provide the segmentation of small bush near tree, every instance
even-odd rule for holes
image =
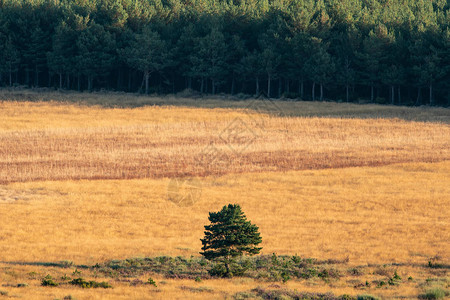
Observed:
[[[434,288],[428,290],[423,294],[418,297],[421,299],[443,299],[447,296],[449,295],[446,291],[441,288]]]
[[[375,296],[367,294],[362,294],[364,295],[359,295],[357,296],[357,300],[379,300],[379,298]]]
[[[87,281],[82,278],[76,278],[69,282],[70,284],[79,286],[83,288],[112,288],[112,287],[109,283],[105,282]]]
[[[53,278],[49,275],[46,276],[42,279],[41,284],[43,286],[58,286],[59,284],[55,282],[54,282]]]
[[[157,287],[157,285],[155,281],[150,277],[150,279],[149,277],[147,283],[156,287]]]

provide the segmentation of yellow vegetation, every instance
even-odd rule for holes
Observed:
[[[405,164],[373,168],[354,168],[231,175],[201,178],[202,195],[193,206],[180,207],[167,200],[168,179],[142,179],[130,180],[35,182],[10,184],[2,187],[4,193],[8,193],[7,203],[0,205],[2,236],[0,243],[0,261],[57,261],[66,259],[91,264],[109,259],[136,256],[171,255],[198,255],[203,230],[209,211],[216,211],[228,203],[240,203],[250,220],[259,226],[263,237],[263,253],[294,254],[309,257],[342,259],[348,256],[353,263],[405,262],[424,261],[435,254],[448,258],[449,222],[448,214],[450,187],[450,162],[434,163]]]
[[[23,181],[79,179],[118,179],[217,175],[229,173],[294,170],[358,166],[375,166],[403,162],[430,162],[450,159],[450,126],[442,123],[409,122],[400,120],[280,117],[246,111],[168,107],[148,107],[136,109],[107,109],[52,103],[4,103],[0,105],[2,118],[0,125],[0,183]]]
[[[107,260],[141,256],[174,255],[198,255],[208,214],[229,203],[239,203],[249,219],[261,228],[263,253],[291,254],[322,259],[349,259],[349,266],[391,263],[408,264],[400,268],[401,276],[411,275],[424,280],[429,275],[413,266],[425,265],[430,257],[438,256],[449,265],[450,149],[450,128],[444,110],[433,111],[430,120],[443,122],[426,123],[377,118],[377,112],[359,113],[371,119],[284,117],[268,114],[259,114],[246,110],[178,107],[106,108],[49,102],[0,102],[0,184],[0,235],[0,282],[12,283],[27,282],[32,288],[0,287],[11,295],[38,299],[61,298],[70,293],[78,299],[183,298],[219,298],[259,286],[267,288],[271,283],[242,278],[227,280],[210,280],[199,283],[186,280],[168,280],[155,276],[159,287],[131,287],[127,282],[113,282],[115,289],[94,291],[65,286],[56,288],[37,287],[45,273],[62,276],[66,270],[15,264],[70,260],[78,264],[93,264]],[[388,297],[416,297],[422,288],[412,281],[394,289],[373,289],[361,292],[353,288],[349,277],[329,285],[313,281],[289,281],[284,287],[306,291],[358,294],[371,293]],[[194,184],[193,204],[180,206],[171,201],[173,194],[189,195],[191,188],[185,184]],[[420,119],[431,112],[421,109],[409,109],[407,119]],[[318,111],[327,105],[333,110],[333,104],[311,104],[305,104],[306,111]],[[177,179],[182,188],[173,191],[173,178],[182,175],[194,180]],[[180,287],[210,287],[212,292],[197,292]],[[300,115],[300,104],[293,104],[295,115]],[[37,272],[41,277],[31,278],[29,272]],[[190,106],[195,106],[192,100],[183,100]],[[86,277],[95,276],[87,271]]]

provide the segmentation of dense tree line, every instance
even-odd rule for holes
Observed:
[[[79,90],[99,89],[167,93],[173,93],[189,88],[204,93],[258,94],[263,93],[270,97],[283,97],[319,100],[328,99],[347,101],[363,100],[396,104],[415,104],[450,105],[450,0],[0,0],[0,86],[21,85]]]

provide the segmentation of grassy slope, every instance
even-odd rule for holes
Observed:
[[[428,123],[378,119],[359,119],[287,117],[277,117],[240,110],[173,107],[149,107],[134,109],[108,109],[55,103],[29,102],[15,103],[5,102],[0,104],[0,182],[78,179],[118,179],[221,175],[229,173],[299,170],[359,166],[376,166],[404,162],[433,162],[450,159],[450,126],[442,123]],[[324,104],[317,103],[315,109],[320,109]],[[421,113],[420,108],[410,111]],[[260,101],[258,105],[265,105]]]
[[[411,121],[436,122],[450,123],[450,114],[449,109],[436,107],[413,107],[367,104],[362,105],[347,103],[298,101],[277,101],[264,105],[255,105],[252,99],[240,99],[229,96],[205,96],[197,95],[192,98],[186,98],[170,96],[162,97],[147,96],[122,93],[81,93],[71,92],[67,93],[55,92],[44,92],[25,90],[14,90],[2,89],[0,93],[0,100],[9,101],[13,100],[21,102],[26,101],[39,102],[55,101],[65,103],[81,103],[91,106],[131,108],[150,106],[172,106],[198,108],[248,109],[258,111],[262,110],[273,115],[279,115],[303,117],[327,117],[350,118],[396,118]]]
[[[401,108],[378,106],[339,105],[330,103],[280,103],[296,115],[308,115],[345,117],[351,114],[364,118],[393,117],[411,120],[432,121],[437,124],[408,123],[397,121],[368,120],[367,129],[372,123],[379,135],[389,137],[379,143],[386,149],[377,152],[381,159],[405,150],[403,157],[412,156],[418,158],[415,163],[375,167],[360,167],[333,169],[229,174],[199,178],[202,193],[193,206],[180,207],[167,200],[168,178],[95,181],[54,181],[13,183],[0,186],[0,261],[42,262],[64,260],[90,264],[114,258],[161,255],[198,255],[203,225],[207,224],[207,212],[217,210],[228,202],[240,203],[249,218],[260,227],[264,242],[264,253],[293,254],[323,259],[350,257],[349,266],[391,263],[408,263],[400,268],[401,276],[411,275],[419,281],[402,284],[399,288],[358,290],[353,288],[352,277],[330,284],[312,281],[291,281],[285,287],[309,291],[359,294],[367,292],[388,297],[398,296],[415,297],[422,291],[426,277],[445,278],[447,272],[430,273],[414,266],[425,264],[430,257],[438,255],[448,264],[448,218],[445,207],[449,207],[450,162],[419,163],[430,150],[435,159],[447,154],[448,109]],[[46,103],[1,103],[0,108],[2,134],[17,130],[49,129],[56,130],[93,130],[114,125],[122,128],[152,124],[167,126],[205,121],[222,125],[237,117],[248,118],[246,112],[227,109],[153,108],[108,110]],[[55,289],[39,287],[41,274],[62,275],[70,270],[0,263],[0,281],[8,284],[26,282],[30,284],[29,288],[0,287],[11,295],[48,299],[73,294],[77,299],[106,298],[184,298],[218,298],[258,286],[269,287],[271,283],[245,279],[215,280],[200,283],[154,277],[158,282],[167,281],[156,288],[146,286],[132,287],[126,282],[113,282],[115,289],[106,291],[83,290],[65,286]],[[164,99],[129,96],[113,95],[107,99],[101,95],[72,95],[50,94],[46,98],[87,98],[86,102],[111,106],[136,102],[161,104]],[[321,123],[322,138],[318,139],[325,152],[343,146],[337,137],[329,139],[331,131],[325,120],[289,120],[276,123],[273,127],[299,125],[315,127]],[[168,99],[168,103],[209,107],[219,105],[243,108],[248,102]],[[365,143],[371,139],[361,138],[365,131],[355,129],[362,121],[346,121],[330,119],[329,124],[356,131],[353,137]],[[201,292],[181,287],[209,287],[214,292]],[[31,93],[27,98],[31,100],[42,98],[42,94]],[[390,147],[390,142],[407,141],[400,147]],[[357,147],[349,156],[358,155]],[[427,126],[426,133],[416,133]],[[5,149],[15,149],[12,144]],[[276,148],[284,144],[272,144]],[[28,275],[33,271],[39,275]]]
[[[202,195],[193,206],[180,207],[167,200],[168,179],[150,179],[95,181],[73,181],[18,183],[0,187],[0,192],[9,203],[0,204],[2,235],[0,250],[2,261],[55,261],[68,259],[81,263],[93,264],[102,260],[132,256],[171,255],[197,255],[208,212],[217,210],[227,203],[240,203],[249,218],[259,226],[263,237],[263,253],[296,254],[309,257],[342,259],[348,256],[353,264],[388,262],[423,262],[429,257],[437,255],[448,257],[448,217],[444,208],[449,206],[450,182],[450,162],[409,164],[372,168],[360,168],[260,173],[201,178]]]

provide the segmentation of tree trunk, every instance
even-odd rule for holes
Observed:
[[[30,86],[30,71],[27,67],[26,72],[26,85],[29,86]]]
[[[226,273],[226,277],[231,277],[231,272],[229,267],[229,263],[227,260],[225,263]]]
[[[313,82],[312,87],[312,100],[315,101],[315,84],[317,83]]]
[[[35,81],[36,87],[39,87],[39,74],[38,67],[36,64],[35,69]]]
[[[433,95],[432,91],[433,87],[432,88],[432,84],[430,81],[429,88],[429,97],[430,105],[433,105]]]
[[[259,79],[260,78],[256,77],[256,96],[258,96],[260,91],[259,90]]]
[[[66,76],[66,85],[67,89],[70,89],[71,88],[70,81],[70,76],[69,72]]]
[[[202,76],[201,82],[200,93],[203,93],[204,85],[204,79]]]
[[[285,93],[289,94],[290,92],[290,81],[291,80],[287,79],[285,81]]]
[[[421,98],[421,86],[420,88],[419,86],[418,91],[417,97],[415,105],[419,105]]]
[[[300,87],[300,96],[303,101],[304,97],[304,82],[303,78],[302,78],[299,83],[300,84],[299,89]]]
[[[234,75],[232,79],[231,90],[231,95],[234,95],[235,91],[235,80]]]
[[[268,74],[268,84],[267,93],[267,97],[270,98],[270,94],[271,82],[271,74]]]
[[[394,105],[395,103],[395,90],[393,85],[391,85],[391,104]]]
[[[278,89],[278,98],[282,97],[281,96],[282,90],[282,80],[280,76],[279,80]]]
[[[81,87],[80,76],[82,75],[78,74],[77,79],[77,90],[80,91]]]
[[[9,84],[11,88],[12,85],[12,68],[10,65],[9,74]]]
[[[398,86],[398,104],[401,105],[401,88],[402,87]]]
[[[116,85],[117,90],[122,90],[123,82],[123,72],[122,68],[120,68],[118,69],[117,80],[117,87]]]
[[[374,87],[372,83],[371,88],[371,101],[373,104],[374,100]]]
[[[175,73],[172,73],[172,94],[175,94]]]
[[[62,73],[59,73],[59,89],[62,89]]]
[[[93,77],[92,75],[88,75],[88,91],[90,92],[92,91],[93,83]]]
[[[145,77],[145,94],[148,94],[149,88],[149,75],[150,75],[148,71],[145,71],[144,75]]]
[[[209,93],[208,92],[208,78],[206,78],[205,81],[205,94]]]
[[[347,83],[346,88],[346,102],[349,102],[349,86]]]
[[[191,89],[192,89],[192,79],[190,76],[188,79],[188,88]]]
[[[320,101],[323,101],[323,85],[324,84],[320,83]]]

